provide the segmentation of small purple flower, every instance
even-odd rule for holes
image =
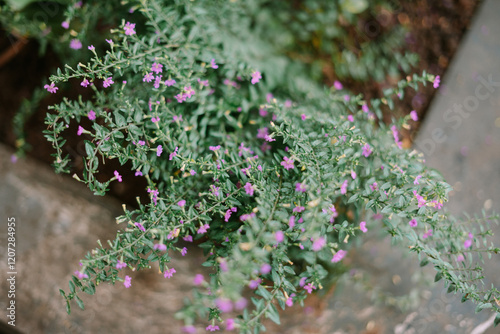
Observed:
[[[363,104],[362,107],[362,111],[366,113],[370,112],[369,111],[369,109],[367,105],[365,104]]]
[[[472,245],[472,240],[470,239],[468,239],[464,241],[464,248],[467,249],[471,247]]]
[[[130,36],[136,34],[135,30],[134,29],[136,24],[134,23],[127,22],[124,27],[125,35],[129,35]]]
[[[61,25],[64,29],[68,29],[70,24],[69,21],[63,21],[61,24]]]
[[[58,89],[58,87],[55,87],[55,85],[52,81],[51,85],[44,85],[44,89],[45,89],[50,93],[56,93],[56,92]]]
[[[260,285],[261,281],[261,280],[262,279],[258,278],[254,280],[251,280],[248,285],[250,289],[255,289]]]
[[[114,173],[114,175],[118,181],[118,182],[122,182],[122,176],[118,173],[119,172],[115,170]]]
[[[261,139],[265,139],[268,134],[268,128],[266,127],[263,128],[257,129],[258,133],[256,137],[257,138]]]
[[[246,299],[243,297],[242,297],[234,303],[235,308],[238,310],[242,310],[246,307],[248,303]]]
[[[140,223],[139,222],[135,222],[134,225],[140,229],[138,230],[141,230],[143,232],[147,231],[146,230],[144,226]]]
[[[165,251],[167,250],[167,246],[163,244],[159,243],[157,244],[155,244],[153,248],[155,250]]]
[[[213,151],[217,151],[217,150],[221,149],[221,145],[216,145],[218,146],[209,146],[209,150]]]
[[[191,235],[188,235],[184,237],[183,236],[183,240],[187,242],[192,242],[193,240],[193,239]]]
[[[299,213],[305,210],[305,207],[301,206],[298,206],[296,207],[291,211]]]
[[[348,185],[348,181],[346,179],[341,186],[341,194],[346,194]]]
[[[456,261],[459,262],[463,262],[465,259],[463,255],[461,253],[459,256],[458,254]]]
[[[220,297],[215,300],[215,304],[221,311],[222,312],[227,313],[232,311],[233,310],[233,306],[231,300],[227,298],[224,298]]]
[[[86,274],[79,271],[75,271],[74,274],[75,275],[79,278],[78,279],[88,278],[90,277]]]
[[[150,120],[154,123],[156,123],[160,121],[160,119],[158,115],[157,117],[154,117]]]
[[[82,44],[80,40],[76,39],[72,39],[70,43],[70,48],[77,50],[82,48]]]
[[[261,266],[260,270],[261,274],[265,275],[271,272],[271,268],[272,269],[270,264],[266,263],[265,263]]]
[[[164,274],[164,278],[171,278],[176,271],[174,268],[170,268],[170,269],[165,270]]]
[[[155,62],[155,63],[152,64],[151,70],[157,74],[161,73],[162,71],[163,65]]]
[[[423,234],[422,238],[425,239],[429,237],[433,236],[433,231],[434,230],[430,229],[428,231]]]
[[[300,183],[296,183],[295,187],[296,185],[295,191],[297,192],[301,192],[305,193],[307,190],[306,186],[304,185],[306,184]]]
[[[154,88],[158,89],[160,85],[161,81],[162,75],[157,76],[155,77]]]
[[[88,48],[90,51],[94,51],[95,49],[96,48],[92,45],[88,46]]]
[[[217,187],[213,185],[211,185],[210,188],[210,190],[214,196],[219,197],[219,191],[220,187]]]
[[[272,142],[277,140],[275,139],[270,136],[266,134],[264,137],[264,139],[268,142]]]
[[[352,179],[356,179],[357,174],[356,173],[355,171],[351,171],[351,175]]]
[[[422,178],[422,175],[418,175],[415,179],[414,181],[414,185],[418,185],[419,183],[420,178]]]
[[[156,154],[158,157],[162,154],[163,150],[162,145],[158,145],[156,150]]]
[[[89,87],[88,86],[90,83],[86,77],[81,83],[81,86],[85,87]]]
[[[215,59],[211,59],[210,65],[213,69],[217,69],[219,66],[216,64]]]
[[[204,281],[204,276],[201,274],[196,274],[194,278],[193,283],[198,286],[202,284]]]
[[[284,161],[281,162],[281,164],[285,169],[289,170],[294,168],[294,160],[289,158],[285,156],[283,159]]]
[[[187,325],[189,326],[184,326],[182,329],[183,332],[185,333],[192,334],[196,333],[196,328],[192,325]]]
[[[262,77],[260,72],[256,71],[255,71],[251,74],[252,80],[251,78],[251,83],[254,84],[258,83]]]
[[[315,239],[312,245],[312,250],[316,252],[317,252],[323,248],[326,244],[326,240],[324,237],[320,237],[316,239]]]
[[[211,324],[212,325],[207,326],[206,329],[208,331],[212,331],[210,332],[217,331],[220,329],[219,326]]]
[[[79,126],[77,131],[77,135],[80,136],[84,133],[85,129],[81,126]]]
[[[409,225],[412,227],[416,227],[418,224],[417,220],[414,218],[409,221]]]
[[[108,77],[107,79],[106,77],[103,83],[103,87],[106,88],[110,86],[112,84],[114,84],[114,80],[113,82],[112,77]]]
[[[190,173],[192,176],[196,175],[196,172],[193,168],[192,170],[191,168]]]
[[[244,187],[245,191],[246,191],[247,195],[252,196],[254,195],[254,189],[251,183],[249,182],[247,182]]]
[[[176,155],[177,157],[178,147],[176,147],[174,151],[175,152],[170,153],[169,156],[169,160],[172,160]]]
[[[114,43],[112,39],[105,39],[107,43],[111,45],[112,47],[114,44]]]
[[[348,117],[347,117],[350,122],[354,122],[354,116],[352,115],[348,115]]]
[[[316,289],[316,288],[312,283],[308,283],[305,287],[304,285],[304,289],[310,294],[313,292],[311,291]]]
[[[94,111],[92,110],[90,110],[87,115],[87,118],[88,116],[89,120],[93,120],[92,121],[96,119],[96,115]]]
[[[335,80],[334,84],[334,88],[337,90],[339,90],[343,89],[343,85],[337,80]]]
[[[369,230],[366,227],[366,223],[365,221],[361,221],[359,227],[360,225],[360,230],[364,233],[365,233]]]
[[[368,143],[364,145],[362,154],[366,157],[368,157],[372,152],[370,145]]]
[[[410,112],[410,116],[413,121],[418,121],[418,115],[416,111],[414,110]]]
[[[148,188],[147,192],[152,194],[152,198],[154,202],[155,205],[157,205],[157,200],[159,192],[157,189],[153,190],[149,188]]]
[[[208,229],[211,227],[207,224],[202,225],[197,231],[197,234],[203,234],[207,232],[207,228]]]
[[[148,82],[148,83],[152,81],[154,78],[153,74],[154,73],[150,72],[146,74],[145,75],[143,78],[143,82]]]
[[[307,116],[305,114],[301,114],[301,120],[304,121],[306,120]]]
[[[302,287],[304,287],[305,283],[307,279],[307,277],[302,277],[299,282],[299,286]]]
[[[127,264],[124,262],[120,260],[118,260],[116,265],[116,269],[122,269],[127,267]]]
[[[171,86],[177,83],[176,82],[174,79],[169,79],[165,81],[165,85],[167,86]]]
[[[295,224],[295,220],[296,218],[295,216],[291,216],[289,219],[289,220],[288,224],[290,228],[294,228]]]
[[[131,277],[127,275],[126,274],[125,279],[124,283],[123,283],[126,288],[130,288],[131,286]]]
[[[277,243],[280,243],[284,241],[284,235],[283,231],[280,230],[275,233],[275,239]]]
[[[332,263],[336,263],[341,261],[345,256],[347,253],[347,251],[342,250],[338,250],[334,256],[333,257],[331,261]]]
[[[439,87],[440,83],[440,77],[439,75],[435,77],[433,84],[433,88],[435,88],[435,89]]]
[[[176,204],[180,207],[184,207],[186,203],[186,201],[185,200],[181,200]]]
[[[226,320],[226,330],[234,330],[235,328],[235,323],[234,319],[230,318]]]

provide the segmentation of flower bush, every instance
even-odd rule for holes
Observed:
[[[278,307],[291,307],[345,272],[344,260],[355,241],[371,229],[382,229],[419,257],[422,266],[431,263],[436,271],[436,280],[444,280],[449,292],[459,293],[477,304],[477,308],[500,312],[499,291],[482,285],[481,255],[497,254],[500,249],[488,244],[489,226],[498,216],[485,216],[480,219],[456,220],[443,209],[450,189],[437,172],[426,167],[420,152],[402,149],[399,130],[417,120],[414,113],[389,125],[377,121],[383,108],[392,108],[394,99],[401,99],[406,91],[430,84],[439,87],[439,77],[426,73],[406,77],[377,99],[365,100],[362,95],[352,95],[338,83],[331,89],[322,88],[311,78],[309,66],[284,54],[278,35],[260,36],[258,15],[263,5],[279,6],[267,1],[123,1],[135,11],[106,37],[105,48],[82,43],[82,50],[92,58],[84,63],[68,64],[51,77],[45,88],[49,93],[60,94],[66,82],[75,81],[93,93],[91,100],[65,98],[47,114],[45,135],[55,148],[55,168],[57,172],[71,172],[70,158],[64,154],[65,138],[72,129],[85,140],[84,173],[72,175],[97,195],[104,196],[113,182],[135,182],[136,177],[147,180],[148,202],[138,199],[136,208],[124,208],[124,214],[117,220],[123,225],[114,240],[89,252],[69,283],[69,292],[61,291],[69,313],[72,299],[83,308],[79,293],[96,294],[96,286],[102,282],[119,283],[130,289],[136,287],[125,269],[139,270],[157,265],[167,280],[177,273],[169,255],[178,251],[182,256],[190,256],[184,242],[195,242],[207,256],[202,266],[212,269],[209,275],[196,274],[193,278],[193,297],[178,316],[185,322],[185,331],[193,332],[199,318],[208,320],[207,332],[225,328],[247,333],[263,331],[262,316],[279,323]],[[104,179],[98,174],[102,164],[116,158],[122,166],[111,179]],[[135,177],[125,177],[124,168],[131,168]]]

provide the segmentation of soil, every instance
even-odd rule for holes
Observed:
[[[420,73],[424,70],[436,75],[443,75],[458,47],[460,40],[469,26],[475,11],[478,7],[479,0],[416,0],[402,2],[394,12],[382,11],[378,17],[373,18],[381,32],[402,23],[408,30],[405,48],[420,55],[420,60],[413,72]],[[35,87],[39,87],[60,64],[50,46],[43,56],[38,55],[39,45],[35,40],[29,40],[25,43],[15,43],[19,39],[0,29],[0,59],[9,54],[13,57],[0,65],[0,141],[12,147],[16,147],[16,139],[12,126],[12,121],[23,100],[31,96]],[[57,96],[47,96],[28,120],[25,127],[26,141],[32,148],[29,155],[48,164],[53,163],[53,149],[43,136],[44,120],[48,105],[58,102]],[[110,194],[118,198],[122,202],[133,205],[137,194],[144,196],[146,183],[132,175],[129,168],[120,168],[118,162],[109,161],[100,172],[100,176],[104,179],[112,178],[114,170],[118,169],[125,178],[134,182],[112,183]],[[415,109],[422,120],[436,90],[429,85],[416,93],[409,89],[403,100],[396,103],[396,112],[385,112],[384,121],[390,121],[391,117],[400,117]],[[384,83],[368,82],[344,82],[344,86],[355,92],[364,93],[368,98],[382,95],[382,90],[394,84],[395,78],[388,78]],[[80,174],[83,167],[82,160],[84,153],[82,137],[76,137],[76,129],[70,129],[66,132],[75,134],[68,137],[67,152],[73,159],[73,170]],[[410,146],[419,124],[417,124],[408,131],[403,131],[403,142],[406,147]],[[75,97],[86,92],[80,87],[75,86],[64,90],[67,97]],[[335,74],[330,72],[325,64],[325,82],[331,84]],[[327,55],[315,55],[325,59],[332,59]]]

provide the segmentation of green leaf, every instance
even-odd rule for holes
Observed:
[[[70,291],[73,295],[75,292],[75,284],[71,281],[69,281],[69,285]]]
[[[85,309],[84,306],[84,304],[82,300],[77,296],[74,297],[76,297],[76,301],[79,307],[83,310]]]
[[[498,314],[497,312],[494,322],[494,326],[496,327],[499,323],[500,325],[500,312]]]
[[[440,271],[439,270],[436,274],[434,281],[437,282],[443,278],[443,273]]]

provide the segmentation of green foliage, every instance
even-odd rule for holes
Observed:
[[[57,172],[71,173],[69,157],[64,155],[65,137],[70,125],[80,125],[79,134],[85,138],[84,173],[73,176],[97,195],[104,195],[112,182],[122,182],[118,170],[113,179],[103,180],[99,177],[100,165],[113,158],[147,180],[150,200],[125,211],[118,220],[122,227],[114,240],[89,252],[83,261],[79,277],[73,276],[68,293],[60,290],[69,310],[72,299],[83,309],[78,293],[95,294],[97,285],[124,281],[123,272],[116,267],[123,262],[133,269],[150,268],[155,262],[167,276],[172,252],[182,251],[178,243],[181,238],[198,240],[207,258],[203,265],[211,269],[210,277],[200,282],[178,317],[191,326],[200,315],[213,324],[229,321],[221,308],[222,301],[236,302],[250,289],[254,290],[250,303],[234,321],[241,333],[260,332],[262,316],[279,323],[277,305],[284,309],[290,302],[301,303],[308,295],[307,289],[318,290],[338,279],[345,270],[341,262],[342,254],[353,246],[352,241],[362,237],[360,222],[365,219],[368,229],[383,229],[408,249],[418,254],[422,265],[431,263],[437,271],[436,280],[445,280],[449,292],[459,293],[482,309],[500,310],[496,301],[500,297],[497,289],[484,287],[482,269],[478,264],[482,254],[497,254],[499,249],[487,243],[489,225],[499,217],[494,216],[458,221],[441,209],[451,188],[437,173],[424,165],[420,153],[399,148],[392,137],[410,121],[409,117],[398,120],[392,127],[376,122],[382,107],[393,108],[394,99],[401,98],[406,91],[434,81],[434,76],[426,73],[411,76],[384,92],[384,96],[367,101],[363,97],[323,88],[309,75],[311,68],[284,51],[296,44],[296,38],[310,39],[310,34],[298,35],[294,22],[310,22],[313,26],[304,30],[319,33],[316,23],[327,24],[326,12],[354,24],[359,13],[374,9],[365,1],[343,1],[340,7],[327,2],[306,1],[304,5],[315,10],[301,12],[280,1],[142,1],[124,2],[135,9],[134,15],[112,30],[112,42],[87,52],[90,59],[68,64],[49,79],[57,85],[70,81],[91,83],[92,100],[68,99],[50,107],[45,135],[55,148],[55,168]],[[367,70],[357,77],[351,71],[357,66],[350,62],[341,62],[338,72],[361,79],[374,76],[375,63],[361,60]],[[393,51],[382,43],[378,51],[371,43],[365,52],[375,59],[380,56],[393,66],[406,64],[402,56],[395,63],[383,56]],[[163,65],[157,86],[145,79],[154,63]],[[343,38],[342,26],[333,25],[329,38]],[[332,55],[341,58],[347,54],[326,43]],[[97,118],[90,123],[86,120],[92,112]],[[130,33],[130,22],[135,23],[135,33]],[[166,245],[167,251],[158,250],[158,244]],[[282,8],[274,20],[266,20]],[[291,27],[283,25],[293,16]],[[469,248],[464,244],[468,239],[474,242]],[[268,263],[271,270],[262,270]],[[259,72],[263,78],[256,83]]]

